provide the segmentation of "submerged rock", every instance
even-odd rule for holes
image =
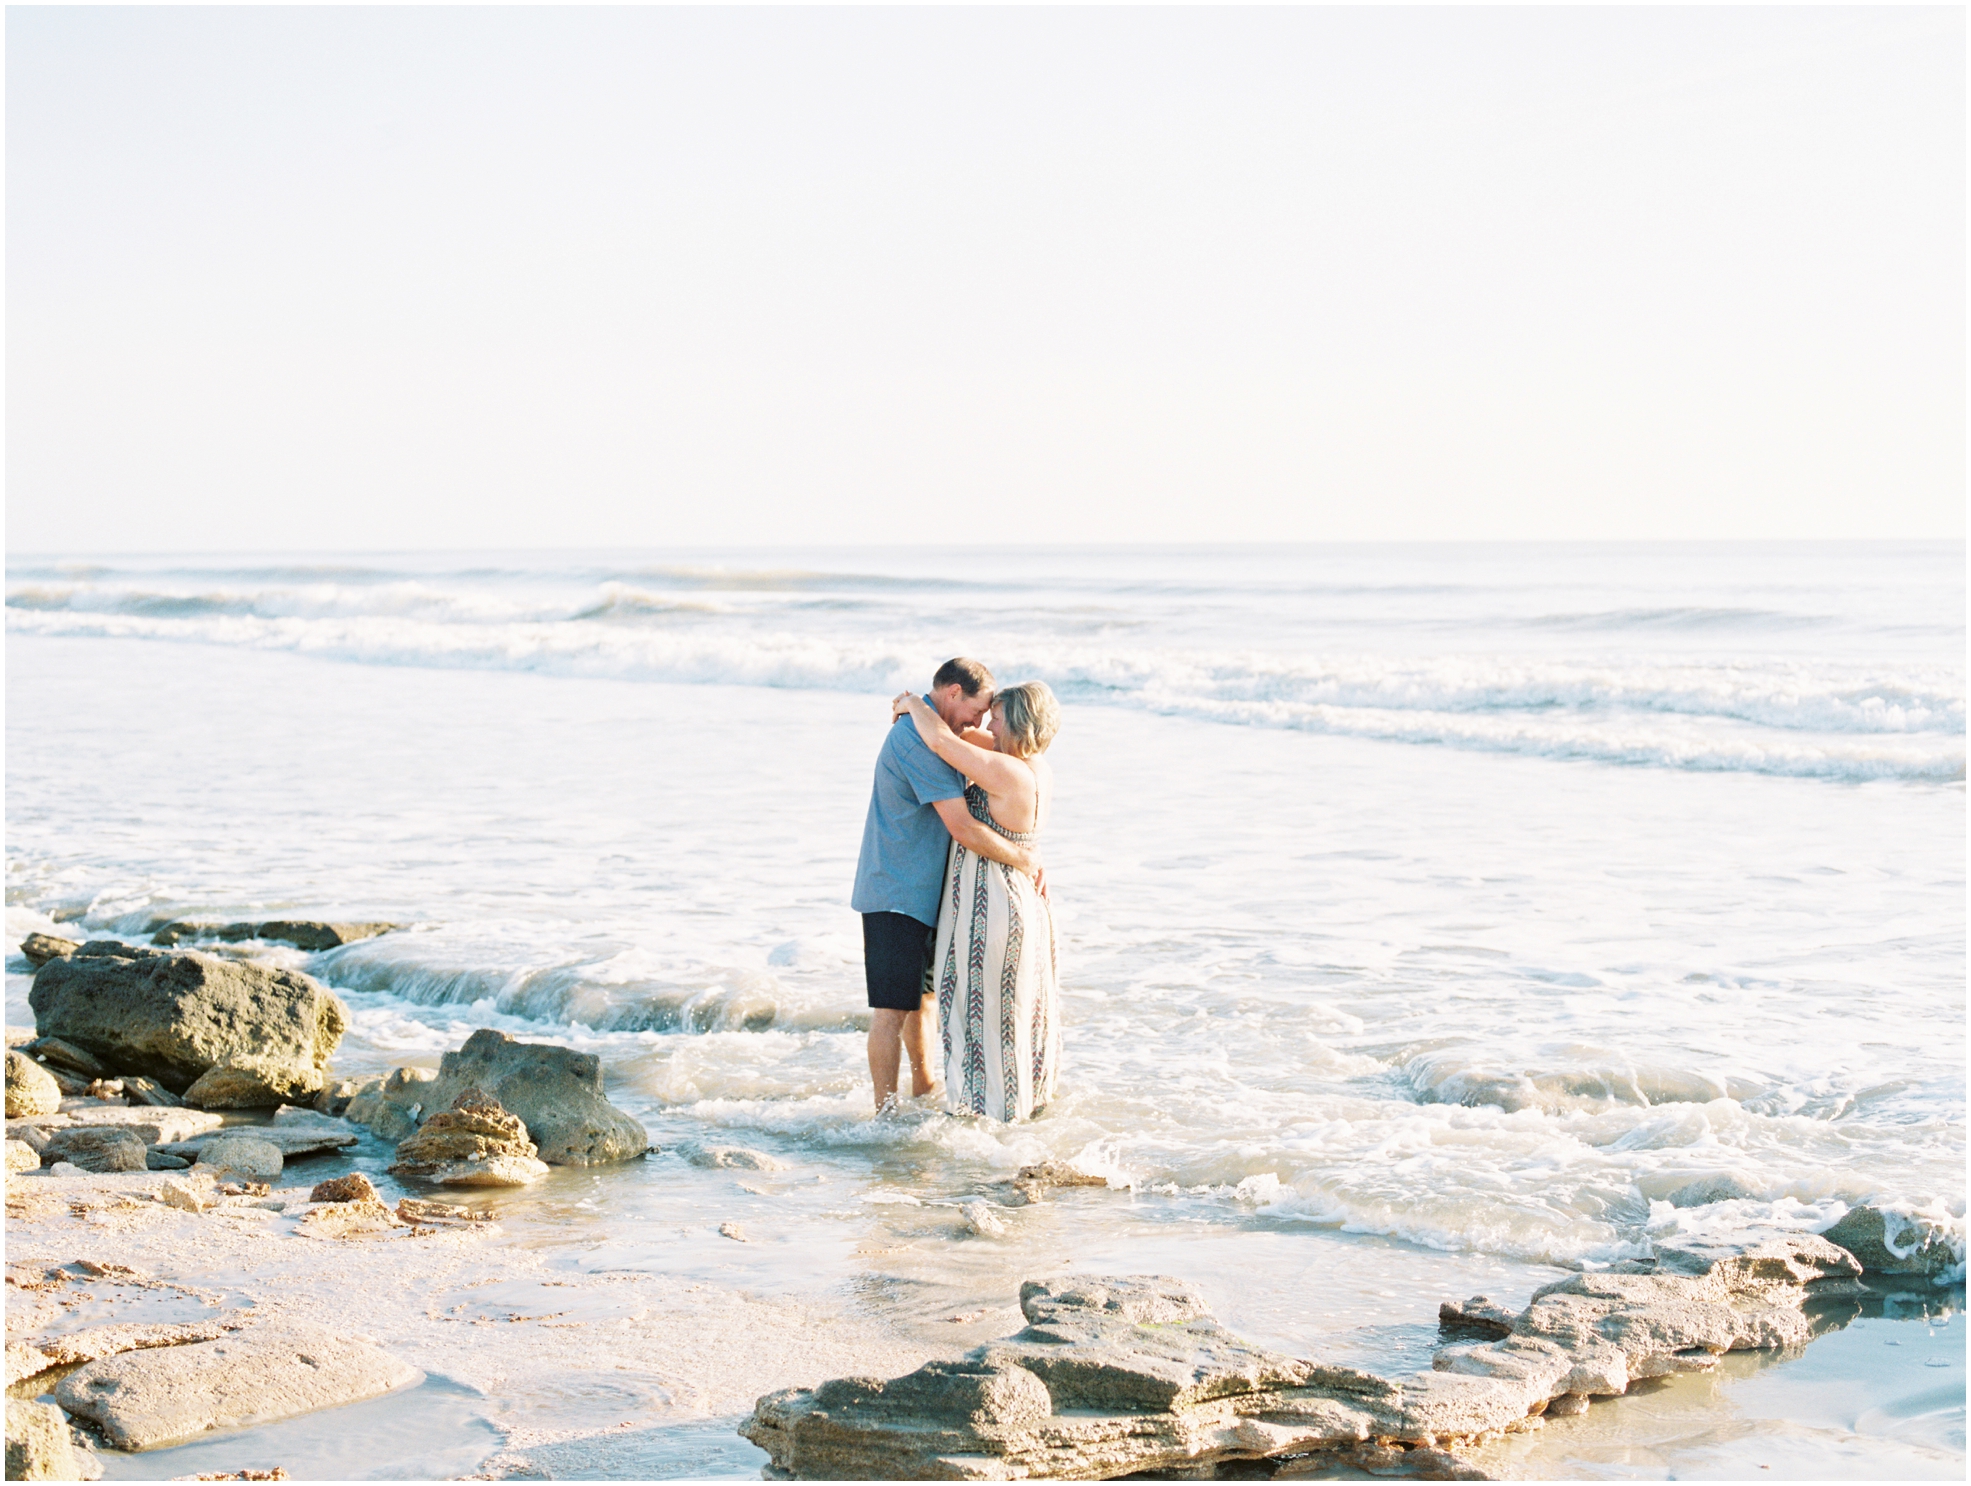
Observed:
[[[372,1345],[299,1321],[267,1321],[213,1341],[127,1353],[91,1363],[66,1377],[54,1391],[59,1405],[92,1421],[116,1449],[132,1451],[153,1449],[214,1430],[258,1424],[375,1397],[418,1381],[418,1370]]]
[[[850,1378],[764,1396],[739,1432],[767,1451],[775,1476],[811,1479],[1105,1479],[1150,1472],[1204,1476],[1229,1461],[1290,1457],[1279,1474],[1309,1475],[1332,1467],[1453,1479],[1477,1475],[1451,1452],[1505,1431],[1523,1429],[1555,1400],[1624,1392],[1632,1379],[1710,1367],[1723,1351],[1791,1344],[1808,1336],[1804,1300],[1853,1278],[1859,1268],[1848,1254],[1812,1236],[1790,1235],[1729,1249],[1666,1248],[1652,1273],[1580,1275],[1543,1288],[1526,1310],[1510,1318],[1482,1297],[1452,1310],[1503,1338],[1442,1348],[1431,1371],[1396,1379],[1250,1347],[1216,1323],[1193,1288],[1164,1277],[1028,1282],[1020,1294],[1028,1326],[1012,1337],[896,1379]]]
[[[476,1088],[460,1094],[451,1107],[429,1117],[418,1130],[401,1141],[389,1170],[394,1175],[459,1186],[521,1186],[547,1175],[548,1167],[538,1159],[524,1123]]]
[[[53,1133],[40,1153],[41,1164],[51,1167],[60,1162],[67,1162],[84,1171],[99,1173],[147,1170],[146,1143],[137,1134],[115,1127],[88,1126],[64,1129]]]
[[[687,1147],[682,1153],[691,1165],[715,1169],[738,1169],[768,1172],[782,1170],[784,1164],[770,1154],[742,1147],[721,1145]]]
[[[543,1160],[552,1164],[584,1166],[631,1159],[649,1150],[648,1134],[639,1122],[610,1104],[604,1094],[600,1059],[556,1045],[525,1043],[492,1029],[479,1029],[456,1051],[445,1054],[427,1107],[444,1108],[466,1090],[480,1089],[523,1121]]]
[[[101,1476],[102,1467],[88,1452],[74,1448],[67,1420],[61,1410],[48,1404],[8,1398],[5,1409],[5,1479],[66,1481],[95,1480]]]
[[[293,1100],[311,1098],[323,1088],[324,1074],[311,1063],[250,1053],[234,1053],[207,1069],[184,1093],[185,1103],[209,1109],[263,1108],[276,1106]]]
[[[251,1053],[323,1067],[339,1042],[348,1019],[340,1001],[320,983],[298,972],[188,952],[173,953],[94,940],[67,957],[49,961],[37,972],[29,999],[44,1035],[59,1037],[121,1071],[151,1078],[174,1092],[182,1092],[207,1070],[234,1054]]]
[[[167,946],[203,939],[237,942],[255,939],[288,943],[307,951],[321,951],[381,934],[399,926],[393,923],[369,923],[306,921],[278,921],[218,923],[173,920],[156,927],[151,935],[154,945]]]
[[[37,932],[30,935],[19,944],[20,951],[33,967],[38,968],[50,960],[70,954],[80,947],[79,942]]]
[[[58,1112],[63,1093],[51,1073],[19,1050],[10,1048],[5,1052],[5,1113],[8,1118],[28,1117]]]
[[[1868,1273],[1939,1276],[1961,1267],[1965,1261],[1962,1235],[1954,1233],[1946,1223],[1919,1213],[1905,1213],[1865,1204],[1853,1207],[1822,1236],[1852,1254]]]

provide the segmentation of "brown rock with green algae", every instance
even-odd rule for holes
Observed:
[[[1446,1346],[1430,1371],[1397,1379],[1253,1348],[1219,1326],[1191,1287],[1165,1277],[1087,1278],[1025,1284],[1020,1300],[1029,1325],[1012,1337],[897,1379],[849,1378],[765,1396],[739,1432],[769,1453],[771,1475],[808,1479],[1102,1479],[1169,1470],[1200,1477],[1231,1461],[1289,1457],[1282,1474],[1303,1474],[1332,1465],[1434,1478],[1475,1475],[1450,1452],[1528,1425],[1554,1399],[1623,1392],[1632,1379],[1713,1366],[1722,1351],[1787,1345],[1807,1338],[1804,1300],[1859,1273],[1850,1255],[1816,1237],[1787,1234],[1729,1249],[1665,1248],[1647,1273],[1580,1275],[1541,1290],[1526,1310],[1512,1317],[1482,1298],[1447,1310],[1455,1322],[1504,1335],[1497,1341]]]
[[[91,941],[71,955],[50,961],[37,972],[29,998],[40,1031],[76,1046],[119,1071],[149,1077],[178,1094],[230,1055],[251,1053],[324,1068],[348,1024],[345,1009],[327,987],[299,972],[189,952],[170,953],[107,941]]]

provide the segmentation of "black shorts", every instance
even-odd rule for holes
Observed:
[[[929,976],[936,930],[905,914],[885,911],[862,914],[867,995],[870,1008],[913,1012],[920,1009],[922,999],[931,989]]]

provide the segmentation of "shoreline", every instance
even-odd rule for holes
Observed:
[[[199,1215],[146,1200],[174,1176],[170,1172],[8,1178],[9,1341],[31,1317],[13,1275],[33,1266],[126,1266],[129,1283],[78,1274],[57,1289],[94,1298],[63,1313],[51,1335],[160,1309],[160,1284],[182,1312],[246,1312],[260,1320],[305,1320],[373,1341],[420,1371],[419,1383],[383,1398],[172,1446],[157,1454],[99,1453],[109,1479],[156,1479],[190,1470],[284,1470],[304,1479],[308,1461],[273,1458],[283,1448],[315,1453],[315,1477],[391,1475],[421,1459],[448,1477],[506,1478],[544,1471],[557,1476],[756,1476],[765,1457],[735,1434],[762,1394],[848,1376],[894,1377],[1007,1334],[1020,1323],[1013,1304],[985,1305],[932,1329],[823,1293],[769,1295],[629,1269],[584,1270],[555,1233],[578,1198],[535,1187],[506,1196],[493,1223],[347,1239],[304,1237],[308,1182],[348,1168],[348,1160],[315,1158],[296,1165],[297,1180],[269,1191],[280,1213],[247,1198]],[[1729,1428],[1733,1378],[1771,1378],[1814,1354],[1812,1344],[1780,1354],[1733,1353],[1722,1376],[1645,1385],[1535,1434],[1512,1435],[1464,1454],[1467,1464],[1497,1477],[1575,1473],[1552,1469],[1569,1436],[1613,1438],[1628,1455],[1623,1418],[1694,1413]],[[1947,1450],[1884,1436],[1871,1460],[1894,1459],[1902,1475],[1951,1474]],[[1904,1290],[1937,1307],[1926,1329],[1961,1327],[1961,1292]],[[363,1418],[375,1443],[351,1448],[337,1417]],[[423,1455],[391,1458],[414,1438]],[[406,1434],[410,1418],[434,1423]]]

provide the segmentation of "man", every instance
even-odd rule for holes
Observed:
[[[873,1015],[866,1049],[879,1113],[896,1098],[903,1053],[909,1053],[913,1095],[922,1096],[936,1089],[924,1004],[950,840],[1022,872],[1037,873],[1040,864],[1034,851],[1008,841],[971,816],[964,800],[964,777],[932,752],[906,717],[895,721],[879,754],[851,905],[862,916],[867,997]],[[956,733],[977,727],[992,707],[994,679],[981,663],[959,656],[939,667],[925,700]]]

